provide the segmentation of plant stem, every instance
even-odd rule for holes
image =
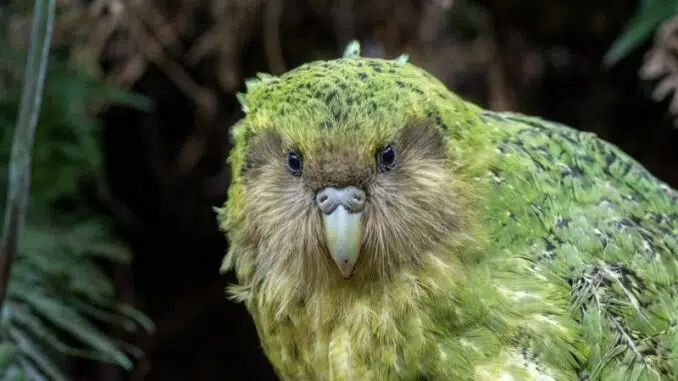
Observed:
[[[9,166],[9,180],[3,232],[0,250],[0,308],[5,298],[12,264],[17,253],[19,240],[24,226],[30,186],[31,153],[42,100],[42,95],[55,14],[55,0],[36,0],[34,5],[32,25],[17,124],[16,124]]]

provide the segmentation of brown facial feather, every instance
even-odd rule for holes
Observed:
[[[321,214],[314,200],[316,191],[322,187],[354,185],[366,190],[368,199],[364,217],[361,253],[354,274],[354,278],[381,280],[406,267],[417,265],[426,252],[444,244],[443,240],[465,223],[457,212],[459,207],[455,201],[456,188],[449,160],[445,153],[445,142],[440,130],[432,121],[420,120],[404,125],[390,140],[373,147],[340,144],[332,139],[337,135],[329,135],[320,143],[313,146],[314,152],[299,152],[304,159],[302,176],[296,177],[286,171],[284,154],[295,145],[273,131],[255,136],[248,152],[245,179],[247,191],[243,201],[244,215],[248,217],[244,228],[247,251],[255,257],[253,275],[258,282],[290,281],[298,284],[299,293],[308,292],[344,281],[329,256],[324,240]],[[387,143],[392,144],[397,153],[396,166],[388,171],[378,174],[375,154]]]
[[[386,277],[404,266],[417,266],[426,251],[430,250],[451,232],[457,230],[462,223],[455,198],[454,180],[451,176],[443,138],[436,125],[428,121],[417,121],[402,128],[392,142],[398,153],[396,167],[392,170],[379,174],[368,190],[369,206],[366,210],[363,243],[365,254],[361,254],[361,258],[370,262],[367,266],[361,265],[359,260],[357,267],[363,266],[370,272],[378,271],[378,278]]]
[[[348,145],[342,145],[334,144],[330,141],[324,141],[316,146],[313,152],[308,153],[309,158],[305,163],[304,172],[302,176],[305,183],[308,187],[316,191],[329,186],[338,188],[352,185],[365,190],[375,179],[374,161],[371,159],[371,155],[365,160],[365,155],[361,155],[359,151],[365,148]]]

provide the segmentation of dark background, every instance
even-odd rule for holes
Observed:
[[[92,204],[115,220],[119,232],[134,249],[133,265],[114,269],[119,297],[145,311],[157,324],[157,333],[130,338],[148,354],[130,374],[102,365],[82,365],[82,379],[149,381],[254,379],[274,380],[272,372],[260,349],[254,328],[243,307],[226,300],[223,289],[230,279],[217,273],[227,244],[217,229],[212,207],[223,203],[230,178],[226,165],[229,126],[241,116],[234,92],[244,90],[244,80],[258,71],[280,73],[312,59],[338,57],[349,40],[360,39],[365,55],[392,57],[407,51],[412,62],[429,70],[460,94],[486,107],[534,114],[593,132],[617,144],[673,186],[678,186],[678,132],[667,109],[669,101],[655,102],[650,96],[657,82],[640,80],[638,73],[652,38],[610,69],[602,66],[602,57],[630,19],[637,3],[629,0],[565,1],[538,2],[523,0],[446,1],[384,0],[342,1],[320,0],[228,0],[218,1],[141,1],[139,6],[125,8],[129,21],[108,37],[96,65],[103,74],[119,73],[115,81],[155,100],[156,108],[149,113],[114,106],[101,114],[105,124],[102,142],[107,176],[112,191],[109,196],[92,195]],[[79,25],[82,33],[94,33],[102,24]],[[111,14],[102,11],[99,23]]]

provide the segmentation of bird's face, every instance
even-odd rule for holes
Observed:
[[[385,134],[371,134],[368,128],[338,128],[317,132],[312,139],[305,138],[301,143],[279,129],[271,129],[253,138],[247,154],[244,182],[243,213],[251,223],[247,241],[257,246],[251,253],[259,257],[258,264],[264,268],[301,269],[299,276],[309,271],[324,273],[328,262],[335,273],[349,279],[355,272],[365,276],[384,276],[403,265],[415,265],[422,254],[444,239],[457,224],[454,184],[442,134],[433,121],[413,120]]]
[[[250,273],[261,279],[277,277],[307,283],[353,279],[383,279],[406,267],[417,266],[425,253],[443,244],[462,223],[460,216],[459,182],[455,181],[454,162],[439,119],[432,115],[417,115],[395,103],[370,104],[371,114],[361,104],[345,109],[343,118],[337,118],[332,106],[313,101],[334,89],[316,85],[326,93],[309,92],[312,96],[288,100],[283,107],[266,110],[264,118],[253,112],[245,120],[240,139],[236,138],[235,152],[242,157],[238,167],[231,203],[241,218],[233,218],[228,228],[231,244],[237,246],[236,261],[247,261]],[[406,94],[409,102],[425,103],[426,99],[418,91]]]

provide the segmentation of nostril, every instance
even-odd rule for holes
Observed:
[[[343,206],[352,212],[362,211],[365,205],[367,197],[364,191],[354,186],[346,186],[348,187],[339,188],[329,187],[322,189],[317,192],[315,200],[318,206],[323,213],[328,214],[335,210],[337,206]]]
[[[361,211],[365,205],[366,199],[366,194],[361,190],[357,188],[350,188],[350,193],[346,195],[348,203],[350,207],[354,212]]]

